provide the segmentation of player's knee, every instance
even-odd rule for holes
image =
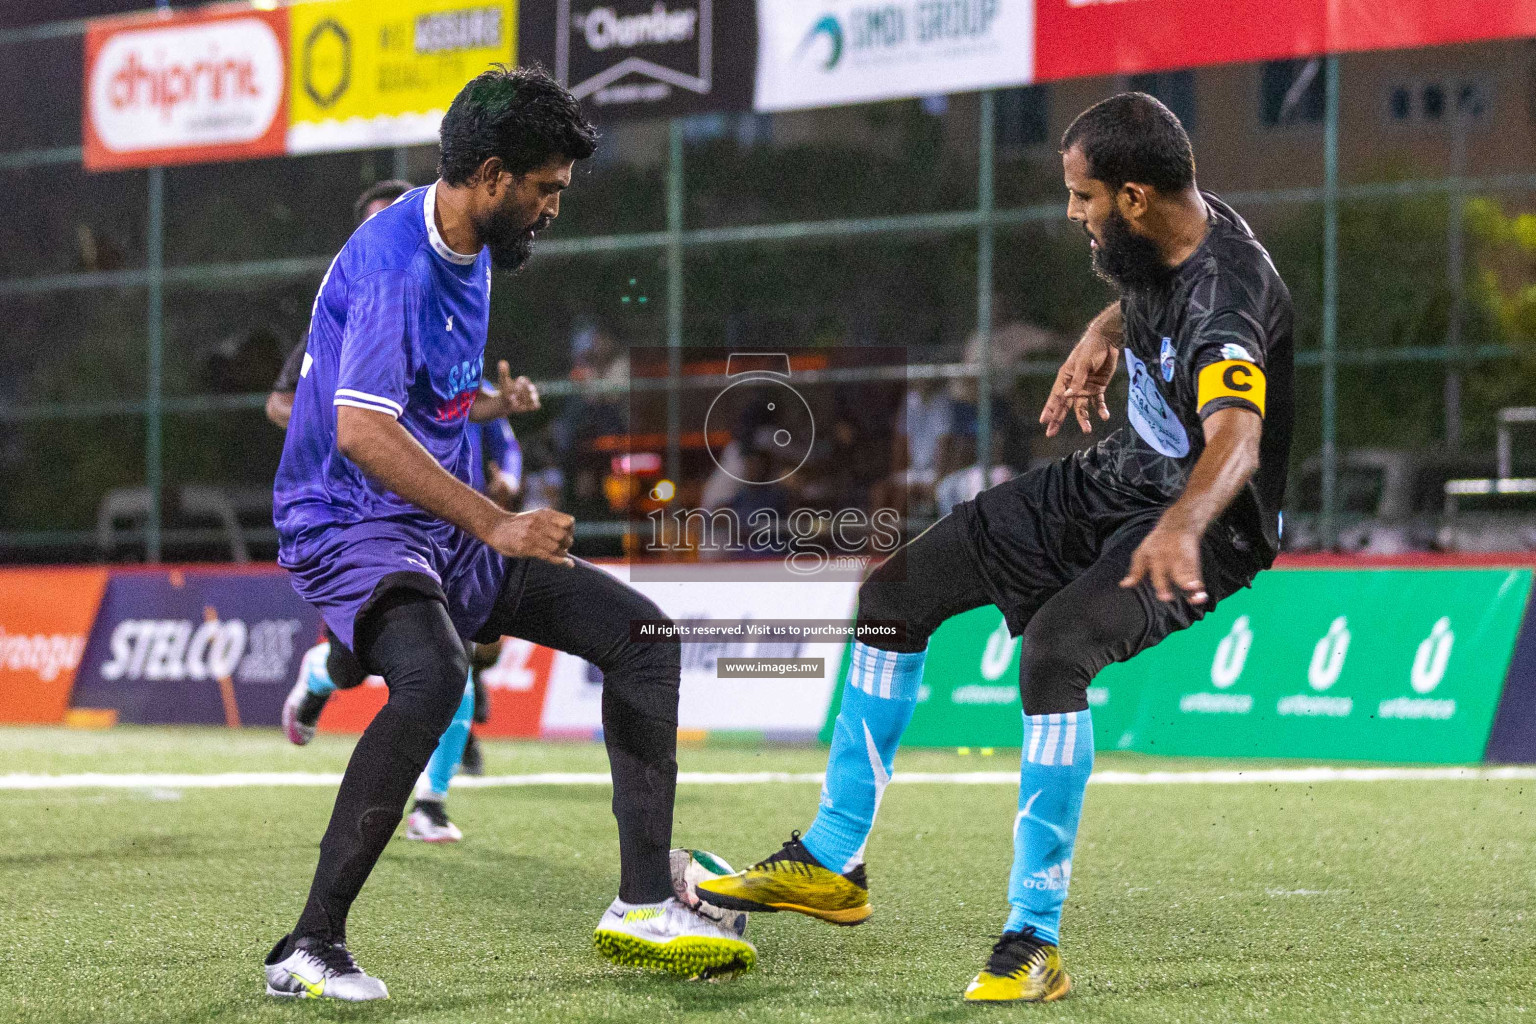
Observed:
[[[1020,652],[1020,689],[1024,713],[1028,715],[1057,714],[1087,709],[1086,688],[1091,677],[1084,655],[1084,641],[1079,632],[1064,623],[1037,615],[1024,630]]]
[[[857,634],[865,643],[881,649],[902,652],[918,652],[926,649],[930,631],[914,621],[908,597],[908,585],[899,568],[889,561],[870,573],[858,589]],[[869,630],[871,625],[895,623],[902,629],[899,638],[887,640],[882,634]]]
[[[623,632],[616,636],[609,650],[594,661],[606,677],[617,675],[655,685],[678,687],[680,679],[681,645],[675,634],[673,620],[651,601],[632,590],[619,618],[624,622]],[[633,627],[639,623],[643,628],[638,631]],[[644,627],[654,627],[647,632]]]

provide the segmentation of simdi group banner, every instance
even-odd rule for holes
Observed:
[[[1531,569],[1507,569],[1274,570],[1260,575],[1252,588],[1229,598],[1201,622],[1127,662],[1104,670],[1087,692],[1098,747],[1172,755],[1245,756],[1463,763],[1482,759],[1531,590]],[[926,665],[925,687],[906,739],[915,745],[1019,745],[1018,641],[1007,636],[1000,614],[989,606],[950,621],[934,636]]]

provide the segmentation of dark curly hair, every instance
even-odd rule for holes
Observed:
[[[558,157],[574,160],[586,159],[595,152],[598,136],[595,129],[585,118],[576,99],[541,66],[511,67],[497,64],[468,82],[454,99],[441,123],[439,175],[448,185],[461,185],[470,181],[484,162],[491,157],[500,157],[511,174],[522,175]]]
[[[1126,92],[1104,99],[1079,115],[1065,131],[1061,144],[1063,154],[1077,144],[1083,151],[1090,177],[1105,182],[1113,192],[1130,182],[1151,186],[1163,192],[1178,192],[1193,185],[1195,178],[1195,161],[1189,137],[1177,116],[1157,99],[1143,92]]]

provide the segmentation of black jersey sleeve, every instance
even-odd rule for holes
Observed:
[[[1214,412],[1228,408],[1245,408],[1264,416],[1266,409],[1266,352],[1264,331],[1252,316],[1242,311],[1228,308],[1214,311],[1206,317],[1198,329],[1189,365],[1198,416],[1203,420]]]
[[[289,393],[295,392],[301,375],[303,360],[306,353],[306,344],[302,343],[292,349],[284,362],[278,376],[273,385],[272,390],[276,392]]]

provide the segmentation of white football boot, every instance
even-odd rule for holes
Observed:
[[[616,900],[605,912],[594,934],[594,944],[601,955],[621,966],[630,966],[690,978],[723,977],[747,972],[755,965],[756,948],[731,929],[694,911],[672,897],[659,904],[629,905]]]
[[[418,798],[408,817],[405,838],[411,840],[438,843],[459,841],[463,839],[462,831],[447,817],[445,806],[441,801]]]
[[[297,679],[286,698],[281,712],[281,722],[286,737],[296,745],[307,745],[315,735],[318,719],[329,698],[329,693],[323,696],[310,691],[311,678],[329,681],[326,662],[330,652],[330,643],[322,642],[308,650],[302,658]]]
[[[270,996],[289,998],[327,998],[357,1002],[388,999],[388,992],[384,982],[363,972],[343,943],[332,943],[313,937],[300,938],[284,958],[278,960],[289,940],[286,935],[271,951],[265,961],[266,993]]]

